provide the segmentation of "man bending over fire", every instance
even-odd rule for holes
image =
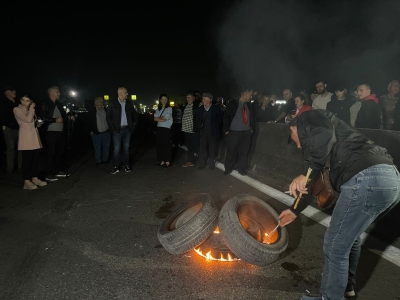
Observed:
[[[316,177],[327,164],[328,158],[330,163],[330,177],[333,188],[340,193],[333,212],[330,224],[325,234],[323,249],[325,260],[320,289],[321,295],[303,295],[302,300],[320,299],[329,300],[336,300],[354,296],[355,275],[360,254],[361,246],[360,236],[378,216],[394,207],[400,201],[400,179],[398,171],[386,149],[369,140],[359,132],[338,119],[326,110],[313,110],[304,113],[290,121],[291,138],[302,151],[305,159],[304,168],[305,172],[294,179],[290,185],[290,193],[296,199],[299,193],[308,194],[308,188],[304,186],[307,170],[312,169],[310,180]],[[300,200],[297,210],[293,206],[280,214],[281,226],[285,226],[293,221],[308,205],[312,201],[311,193]]]

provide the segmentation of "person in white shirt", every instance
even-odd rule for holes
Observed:
[[[314,109],[323,109],[325,110],[327,106],[327,103],[329,103],[333,94],[329,92],[326,90],[327,86],[327,84],[322,81],[319,81],[316,85],[317,92],[319,93],[319,96],[313,100],[312,107]]]
[[[154,114],[154,119],[157,123],[156,140],[156,144],[157,160],[161,162],[155,166],[160,166],[167,169],[170,165],[172,158],[171,128],[173,121],[173,113],[168,96],[165,94],[161,94],[159,98],[159,103],[158,108]]]

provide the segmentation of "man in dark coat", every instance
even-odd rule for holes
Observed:
[[[218,105],[213,105],[212,102],[213,96],[209,93],[203,93],[202,101],[203,105],[198,108],[198,126],[200,134],[199,162],[198,170],[204,169],[207,162],[207,152],[208,154],[208,161],[209,169],[212,170],[215,168],[215,148],[217,144],[217,140],[219,136],[220,130],[220,126],[222,122],[222,114],[221,110]]]
[[[227,175],[231,173],[235,164],[237,165],[238,171],[241,175],[247,175],[247,158],[252,137],[253,132],[255,128],[255,113],[253,109],[253,105],[250,105],[250,101],[252,97],[252,89],[248,88],[244,88],[241,93],[241,96],[237,99],[233,100],[228,103],[224,113],[223,122],[223,127],[227,140],[227,149],[225,163],[225,170],[224,174]]]
[[[64,109],[62,104],[59,100],[60,96],[60,89],[56,86],[51,86],[48,90],[48,96],[42,103],[39,112],[37,113],[39,118],[44,122],[40,129],[45,132],[46,148],[45,146],[46,156],[46,164],[45,169],[47,181],[56,181],[60,177],[66,177],[70,174],[65,173],[67,168],[64,156],[65,145],[67,140],[63,130],[65,130],[64,125],[68,120],[68,116]],[[71,115],[70,119],[74,119]]]
[[[107,121],[112,138],[114,151],[113,152],[114,167],[111,171],[111,174],[115,174],[119,172],[120,162],[121,142],[123,146],[123,163],[125,172],[131,172],[131,168],[129,164],[129,153],[130,139],[131,135],[134,131],[135,125],[137,122],[137,114],[132,102],[127,100],[128,93],[126,87],[118,87],[118,99],[110,101],[106,114],[107,118]]]
[[[371,90],[370,85],[366,84],[360,84],[357,89],[357,95],[361,102],[361,107],[358,113],[357,118],[355,122],[355,127],[358,128],[381,129],[381,108],[379,104],[379,100],[375,94],[371,94]]]
[[[99,97],[95,97],[95,107],[88,110],[87,123],[87,128],[91,136],[94,148],[96,162],[95,165],[97,166],[101,164],[108,164],[109,150],[111,139],[109,128],[106,117],[106,111],[104,107],[104,103],[103,98]]]
[[[4,97],[0,98],[0,122],[4,136],[6,147],[7,173],[13,172],[15,165],[15,154],[18,153],[18,167],[21,168],[22,164],[22,156],[21,151],[16,152],[18,148],[19,126],[14,116],[13,109],[19,105],[19,101],[16,101],[16,91],[12,86],[8,86],[4,88]]]

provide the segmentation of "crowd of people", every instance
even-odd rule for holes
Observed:
[[[41,104],[40,109],[37,108],[31,97],[28,93],[22,93],[18,100],[16,96],[16,91],[11,85],[4,88],[4,97],[1,101],[0,110],[0,118],[6,146],[6,164],[8,173],[12,173],[16,165],[16,155],[18,159],[17,167],[22,170],[24,182],[23,188],[30,190],[47,185],[47,181],[56,181],[60,177],[66,177],[67,175],[64,166],[63,155],[65,147],[64,122],[67,118],[74,119],[73,115],[68,117],[62,105],[58,100],[60,96],[60,92],[58,86],[53,86],[48,89],[48,96]],[[46,181],[43,181],[38,178],[40,172],[39,165],[40,150],[43,148],[41,138],[38,129],[39,127],[42,131],[46,141],[46,152],[45,163]]]
[[[280,123],[289,123],[295,118],[307,111],[318,109],[327,110],[331,112],[347,124],[354,128],[362,128],[392,130],[400,130],[400,104],[398,103],[399,81],[393,80],[388,85],[388,93],[378,98],[371,90],[371,85],[364,83],[350,89],[343,85],[337,85],[332,93],[328,91],[328,84],[323,81],[316,81],[315,89],[310,95],[304,90],[294,95],[290,89],[284,89],[282,93],[283,101],[278,101],[277,95],[272,95],[248,88],[244,88],[238,97],[226,103],[219,97],[216,102],[210,93],[204,93],[199,97],[199,91],[189,91],[186,95],[186,106],[175,105],[167,115],[169,122],[155,118],[158,123],[158,127],[169,127],[173,136],[179,137],[178,140],[172,138],[172,144],[160,144],[160,149],[169,149],[174,145],[185,143],[188,149],[187,161],[182,167],[192,167],[196,165],[200,171],[208,164],[209,169],[214,169],[216,157],[225,158],[225,174],[229,174],[233,169],[237,169],[240,174],[247,174],[249,151],[257,138],[255,127],[255,122]],[[160,104],[156,112],[158,116],[164,108],[170,106],[167,95],[162,95],[168,99],[165,107]],[[170,160],[166,163],[164,159],[160,159],[159,165],[169,166]],[[221,142],[225,145],[224,153],[219,154]],[[161,134],[157,133],[159,139]]]
[[[278,101],[277,95],[264,93],[250,88],[244,88],[238,97],[225,103],[222,97],[215,99],[212,94],[189,91],[186,95],[186,105],[181,105],[177,102],[172,108],[167,94],[160,95],[158,108],[154,115],[154,120],[157,124],[157,152],[158,166],[168,168],[172,163],[172,147],[185,144],[188,150],[187,159],[183,167],[192,167],[196,165],[200,171],[208,165],[209,169],[214,169],[216,158],[225,159],[225,174],[229,174],[235,168],[243,175],[247,174],[248,154],[252,143],[257,137],[255,130],[255,122],[280,123],[288,123],[305,112],[314,109],[325,109],[336,115],[339,119],[356,128],[400,130],[399,81],[393,80],[388,85],[388,93],[379,97],[371,91],[371,85],[363,83],[349,90],[345,85],[335,86],[334,93],[328,92],[328,84],[323,81],[316,82],[314,91],[309,94],[303,90],[294,95],[290,89],[284,89],[282,93],[283,101]],[[60,101],[60,90],[56,85],[48,88],[48,97],[42,101],[39,111],[35,111],[35,104],[27,93],[17,100],[15,88],[8,86],[4,89],[4,96],[0,104],[0,117],[6,145],[7,171],[12,173],[16,165],[24,170],[24,189],[34,189],[38,186],[37,171],[37,161],[42,144],[38,133],[38,141],[29,146],[25,145],[27,127],[32,125],[35,131],[42,126],[41,131],[46,140],[45,172],[47,181],[54,181],[67,176],[63,160],[65,145],[65,120],[73,120],[73,116],[68,116]],[[117,92],[118,97],[108,102],[107,109],[101,96],[95,99],[95,107],[88,110],[86,126],[91,136],[95,152],[96,165],[113,163],[111,174],[117,174],[122,166],[125,172],[130,172],[129,153],[130,137],[134,130],[137,122],[137,113],[132,101],[126,101],[128,93],[126,88],[120,87]],[[113,146],[112,160],[108,160],[111,141]],[[36,154],[28,155],[24,151],[32,151]],[[225,146],[220,154],[221,143]],[[40,181],[39,187],[47,182]],[[22,118],[21,111],[27,118]]]
[[[379,97],[373,92],[371,87],[368,83],[361,84],[351,89],[348,88],[344,85],[337,85],[334,89],[334,93],[328,92],[328,85],[325,81],[320,81],[316,83],[314,91],[309,95],[305,91],[301,91],[293,97],[291,89],[285,89],[282,94],[285,104],[281,105],[276,104],[276,95],[272,95],[262,94],[257,91],[253,91],[253,97],[257,104],[258,111],[257,122],[284,122],[289,123],[293,117],[298,116],[305,111],[312,109],[326,109],[337,115],[340,119],[355,128],[363,128],[393,130],[400,130],[400,104],[398,104],[399,85],[399,81],[393,80],[388,85],[388,93]]]

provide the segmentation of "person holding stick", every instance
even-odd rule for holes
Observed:
[[[330,178],[332,185],[340,194],[333,211],[330,224],[325,234],[323,249],[325,257],[325,261],[320,289],[321,295],[303,295],[302,300],[337,300],[355,296],[355,276],[361,249],[360,235],[367,229],[374,220],[386,213],[400,201],[400,177],[398,171],[386,149],[376,144],[326,110],[311,110],[293,119],[290,123],[291,138],[302,151],[305,159],[304,172],[294,179],[290,185],[290,193],[296,200],[301,192],[303,198],[299,199],[297,208],[291,207],[280,214],[281,226],[289,225],[312,200],[312,196],[307,186],[306,174],[309,167],[311,171],[309,177],[312,181],[326,165],[328,159],[330,164]]]

